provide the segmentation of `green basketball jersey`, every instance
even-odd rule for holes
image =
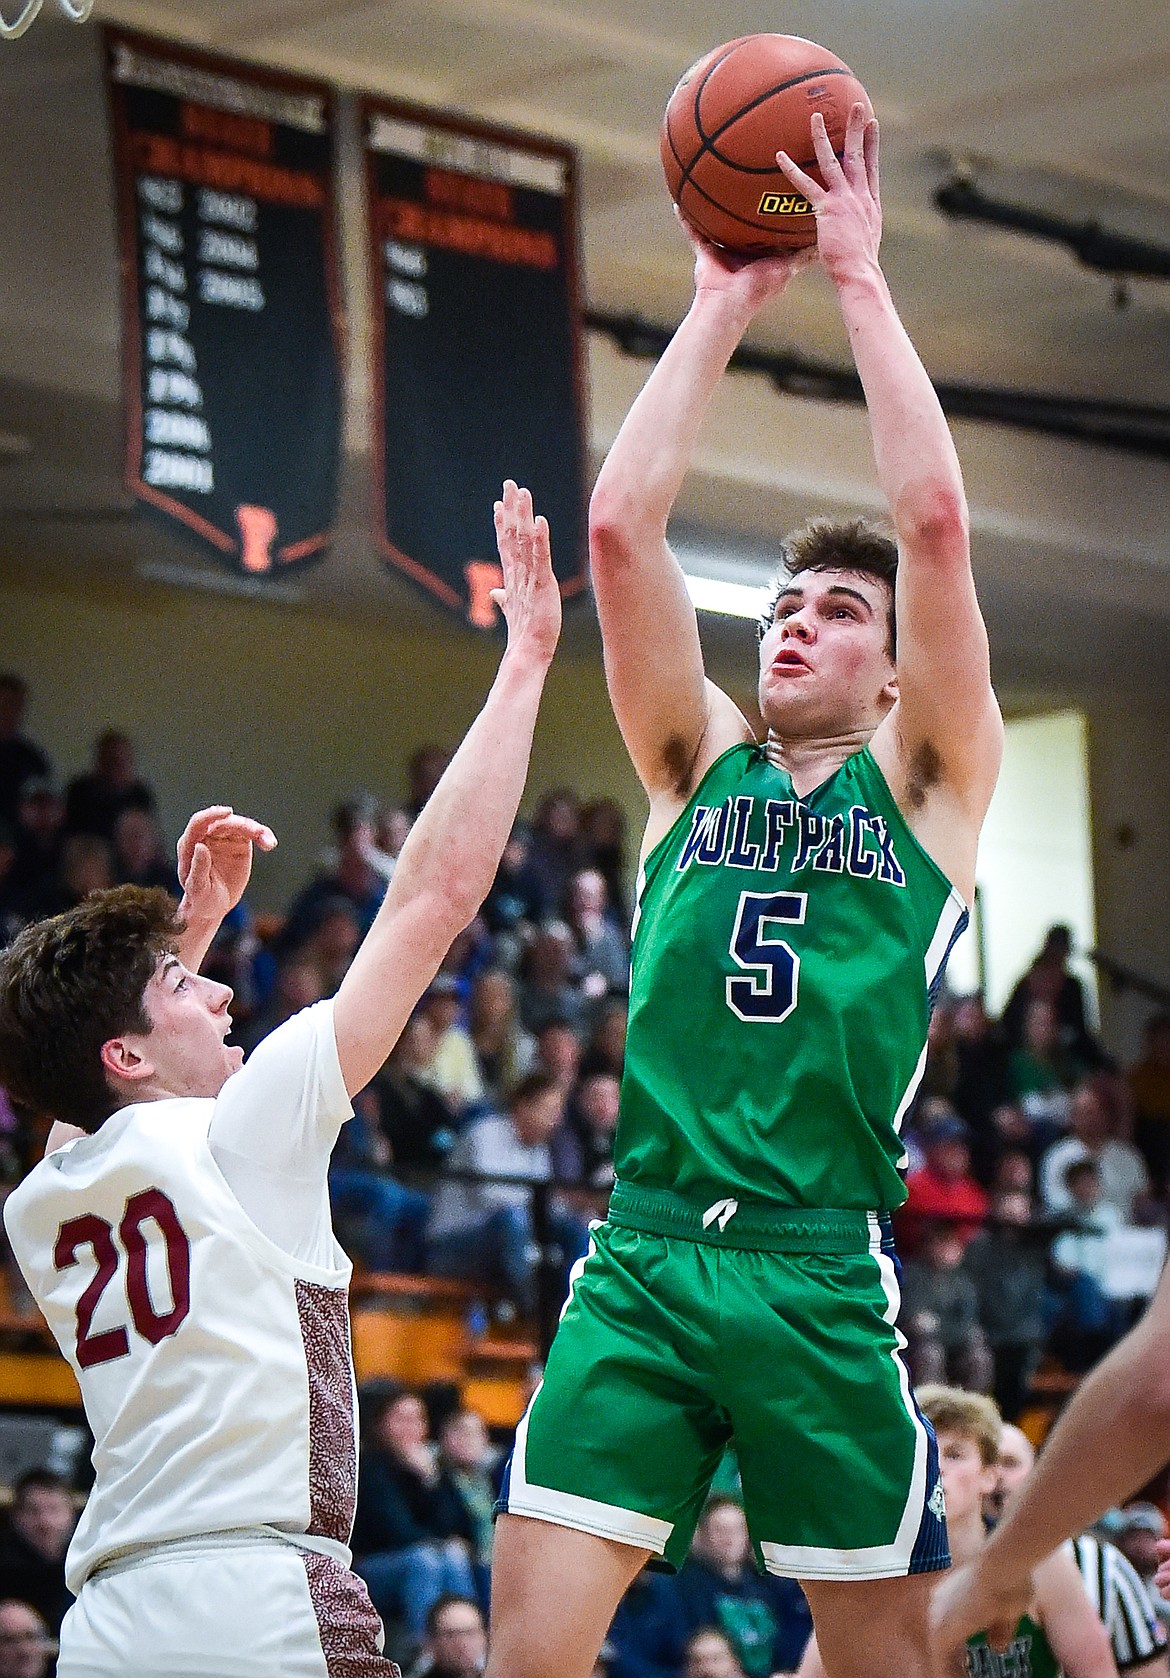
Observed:
[[[1061,1678],[1062,1671],[1042,1626],[1026,1614],[1018,1621],[1013,1640],[1003,1651],[990,1649],[983,1632],[968,1640],[967,1667],[970,1678]]]
[[[673,827],[645,859],[634,935],[629,1022],[615,1165],[621,1180],[705,1199],[745,1197],[807,1207],[890,1210],[902,1202],[900,1125],[923,1073],[931,994],[968,916],[960,897],[911,833],[868,747],[857,753],[810,795],[798,799],[788,774],[769,763],[764,747],[742,743],[719,756]]]

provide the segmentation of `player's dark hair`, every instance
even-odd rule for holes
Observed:
[[[780,595],[796,576],[805,571],[848,571],[871,577],[885,586],[889,597],[887,616],[889,655],[896,656],[896,634],[894,592],[898,563],[897,542],[885,526],[864,517],[842,522],[817,517],[787,536],[781,546],[781,559],[776,589],[759,622],[760,638],[771,627]]]
[[[121,886],[94,893],[73,910],[28,926],[0,956],[0,1082],[14,1103],[35,1114],[95,1131],[118,1106],[99,1058],[106,1041],[129,1032],[146,1034],[151,1030],[143,992],[163,955],[173,952],[182,929],[174,900],[162,889]]]
[[[424,1623],[427,1636],[433,1638],[438,1629],[439,1621],[443,1613],[453,1605],[473,1607],[483,1624],[483,1612],[479,1604],[474,1598],[458,1592],[445,1592],[436,1599],[427,1612]]]

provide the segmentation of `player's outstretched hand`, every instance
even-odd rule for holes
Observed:
[[[931,1634],[934,1647],[936,1672],[959,1678],[966,1672],[967,1638],[983,1631],[994,1649],[1005,1649],[1013,1638],[1019,1618],[1026,1610],[1032,1594],[1032,1582],[1029,1576],[1021,1589],[992,1590],[983,1575],[976,1560],[954,1568],[942,1576],[932,1595],[930,1607]]]
[[[1153,1584],[1165,1600],[1170,1600],[1170,1539],[1161,1539],[1156,1541],[1156,1552],[1160,1563],[1153,1577]]]
[[[703,237],[688,221],[676,204],[674,214],[695,255],[695,293],[724,293],[738,298],[752,315],[774,298],[779,296],[798,272],[814,263],[818,254],[815,245],[771,256],[751,257],[726,250]]]
[[[553,658],[561,627],[561,596],[552,568],[548,523],[544,516],[534,516],[531,493],[511,480],[505,480],[501,500],[494,504],[494,519],[497,545],[503,570],[503,587],[491,591],[491,597],[507,620],[509,649],[528,651],[546,664]]]
[[[877,264],[882,225],[878,171],[878,125],[876,119],[866,117],[864,104],[854,104],[848,118],[842,160],[838,160],[829,141],[822,114],[814,113],[811,122],[813,144],[824,187],[813,180],[783,152],[777,153],[777,163],[789,180],[811,203],[817,221],[817,249],[821,263],[837,285]]]
[[[240,901],[249,880],[254,849],[270,851],[278,844],[273,832],[264,824],[237,814],[229,806],[215,806],[196,812],[189,821],[177,846],[177,872],[184,893],[181,911],[187,921],[218,922]]]

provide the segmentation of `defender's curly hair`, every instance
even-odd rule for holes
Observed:
[[[0,1082],[14,1103],[34,1113],[96,1131],[117,1107],[99,1057],[106,1041],[128,1032],[147,1034],[151,1029],[143,994],[162,956],[173,952],[182,930],[176,903],[163,889],[121,886],[92,894],[73,910],[28,926],[0,955]]]
[[[787,585],[803,571],[839,570],[856,572],[872,577],[886,586],[889,593],[888,618],[888,650],[892,658],[896,655],[896,635],[894,593],[898,564],[898,547],[892,533],[880,523],[864,518],[843,521],[815,518],[785,538],[781,546],[781,561],[776,588],[759,621],[758,632],[761,639],[772,625],[778,600]]]

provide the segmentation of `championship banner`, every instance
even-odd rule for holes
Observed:
[[[360,105],[372,239],[374,313],[375,501],[383,556],[477,628],[491,628],[500,618],[489,592],[500,580],[491,509],[507,476],[531,489],[536,510],[549,518],[555,571],[564,596],[581,591],[586,578],[584,428],[575,160],[569,147],[461,122],[403,105],[367,98]]]
[[[324,552],[335,516],[340,452],[341,338],[333,207],[334,106],[330,90],[322,84],[203,56],[168,44],[107,28],[105,49],[115,148],[122,274],[127,485],[134,496],[210,546],[219,557],[253,576],[279,573]]]

